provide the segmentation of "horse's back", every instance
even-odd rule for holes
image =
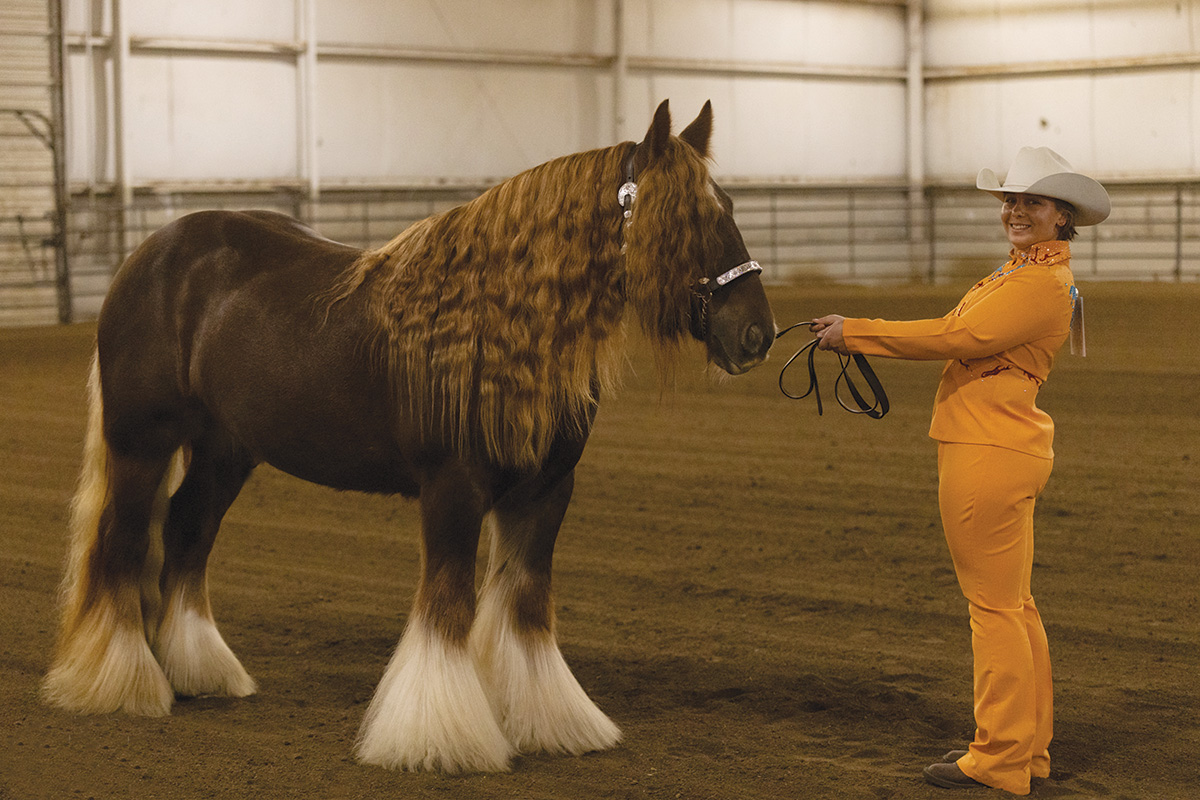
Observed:
[[[204,211],[183,216],[154,232],[133,252],[115,275],[99,319],[102,330],[109,326],[187,323],[190,316],[212,302],[226,302],[227,296],[255,281],[274,282],[272,295],[283,301],[315,292],[330,284],[362,251],[321,237],[289,216],[265,211]]]
[[[132,299],[128,292],[141,295],[151,288],[155,299],[171,301],[170,293],[185,292],[194,281],[217,287],[224,283],[229,289],[254,277],[276,273],[292,272],[292,276],[318,281],[340,271],[357,257],[360,250],[322,237],[293,218],[270,211],[203,211],[187,215],[171,222],[151,234],[130,256],[115,276],[106,304],[125,303]]]
[[[167,224],[147,238],[127,259],[115,276],[100,315],[98,333],[102,372],[116,368],[109,365],[124,353],[140,360],[158,358],[176,361],[173,373],[185,368],[198,341],[237,306],[247,306],[254,316],[289,317],[297,324],[310,324],[315,297],[328,288],[361,251],[324,239],[291,218],[271,212],[204,211],[191,214]]]

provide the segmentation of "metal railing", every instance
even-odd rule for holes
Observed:
[[[991,197],[967,186],[932,187],[914,204],[905,189],[897,187],[844,187],[732,186],[736,216],[750,253],[764,265],[764,278],[769,282],[816,281],[867,283],[941,282],[978,276],[992,270],[1009,249],[999,224],[999,206]],[[319,203],[309,204],[298,190],[289,187],[271,191],[179,192],[137,195],[133,207],[121,210],[110,195],[75,196],[67,241],[72,265],[71,284],[76,318],[94,318],[110,278],[126,252],[166,222],[192,211],[210,208],[267,208],[298,217],[329,238],[363,247],[380,245],[417,220],[470,199],[484,187],[324,190]],[[1073,269],[1079,280],[1200,280],[1200,182],[1109,185],[1114,211],[1104,225],[1081,229],[1073,247]]]
[[[1200,182],[1183,182],[1107,184],[1113,207],[1110,217],[1098,227],[1080,228],[1072,249],[1072,270],[1078,280],[1200,280]],[[975,188],[959,187],[941,189],[931,193],[929,277],[935,279],[961,271],[962,266],[976,262],[981,254],[992,255],[996,250],[982,250],[980,245],[995,242],[1002,251],[1006,246],[998,221],[998,204]]]

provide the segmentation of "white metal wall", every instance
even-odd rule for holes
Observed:
[[[1048,145],[1062,154],[1077,168],[1104,178],[1127,179],[1195,178],[1200,175],[1200,3],[1195,0],[1097,0],[1065,2],[1035,2],[1031,0],[926,0],[926,151],[930,178],[956,182],[974,174],[982,165],[1002,170],[1021,145]]]
[[[717,116],[715,147],[720,175],[752,180],[843,181],[905,176],[904,10],[901,3],[789,2],[778,0],[317,0],[215,0],[202,4],[181,0],[68,0],[72,179],[89,184],[121,183],[124,176],[134,187],[231,180],[364,185],[491,181],[561,154],[640,137],[658,100],[669,97],[679,118],[694,114],[706,99],[713,99]],[[126,32],[113,37],[114,9]],[[863,125],[861,110],[871,109],[871,125]]]
[[[1022,144],[1048,144],[1100,178],[1175,178],[1200,176],[1200,0],[957,0],[829,2],[814,0],[506,0],[67,0],[71,176],[85,185],[121,183],[122,155],[133,187],[204,182],[250,181],[338,186],[492,181],[557,155],[639,136],[656,102],[669,96],[679,117],[693,113],[706,98],[715,101],[717,171],[725,180],[806,183],[907,181],[914,165],[920,178],[943,182],[967,181],[982,165],[1001,170]],[[911,4],[919,18],[920,118],[908,124],[907,15]],[[908,144],[913,135],[922,138],[921,165],[909,163]],[[113,34],[113,8],[120,10],[129,52]]]
[[[942,213],[971,226],[992,213],[984,204],[938,203],[934,194],[969,186],[981,165],[1003,171],[1019,145],[1048,144],[1116,189],[1131,181],[1126,220],[1087,235],[1141,241],[1172,215],[1175,240],[1161,243],[1162,257],[1178,265],[1195,228],[1187,211],[1200,183],[1200,0],[467,0],[66,0],[68,151],[75,229],[71,247],[88,251],[72,274],[86,314],[93,312],[116,262],[144,229],[199,205],[266,205],[324,220],[355,215],[364,190],[475,188],[561,154],[640,137],[658,100],[669,96],[680,126],[709,98],[714,101],[716,174],[728,188],[757,193],[763,217],[786,226],[792,201],[762,194],[766,187],[804,191],[857,190],[837,225],[816,214],[830,247],[807,248],[802,234],[792,235],[790,263],[819,274],[848,274],[825,256],[881,220],[888,237],[849,245],[849,252],[884,251],[869,274],[875,278],[924,274],[918,265]],[[968,237],[954,246],[968,252],[978,240]]]

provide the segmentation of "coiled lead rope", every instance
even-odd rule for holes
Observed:
[[[890,407],[886,393],[865,356],[858,354],[848,356],[838,353],[841,368],[834,386],[834,397],[842,408],[853,414],[865,414],[874,419],[880,419],[887,413]],[[794,354],[785,364],[780,373],[778,382],[781,392],[790,399],[802,400],[811,394],[815,395],[819,415],[823,415],[823,407],[814,360],[819,340],[813,339]],[[785,385],[785,376],[788,370],[806,350],[809,382],[807,390],[802,394],[790,393]],[[871,391],[873,401],[868,405],[847,370],[852,360]],[[857,408],[852,408],[842,400],[838,387],[843,381]],[[809,327],[809,322],[799,322],[779,331],[776,336],[777,340],[790,331],[802,326]]]

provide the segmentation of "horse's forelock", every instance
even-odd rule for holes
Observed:
[[[663,346],[672,347],[688,333],[692,286],[701,276],[700,270],[717,256],[721,245],[716,233],[723,210],[713,188],[707,162],[694,149],[672,137],[663,157],[652,163],[638,179],[639,189],[631,222],[626,229],[626,285],[630,304],[635,308],[645,331]]]

